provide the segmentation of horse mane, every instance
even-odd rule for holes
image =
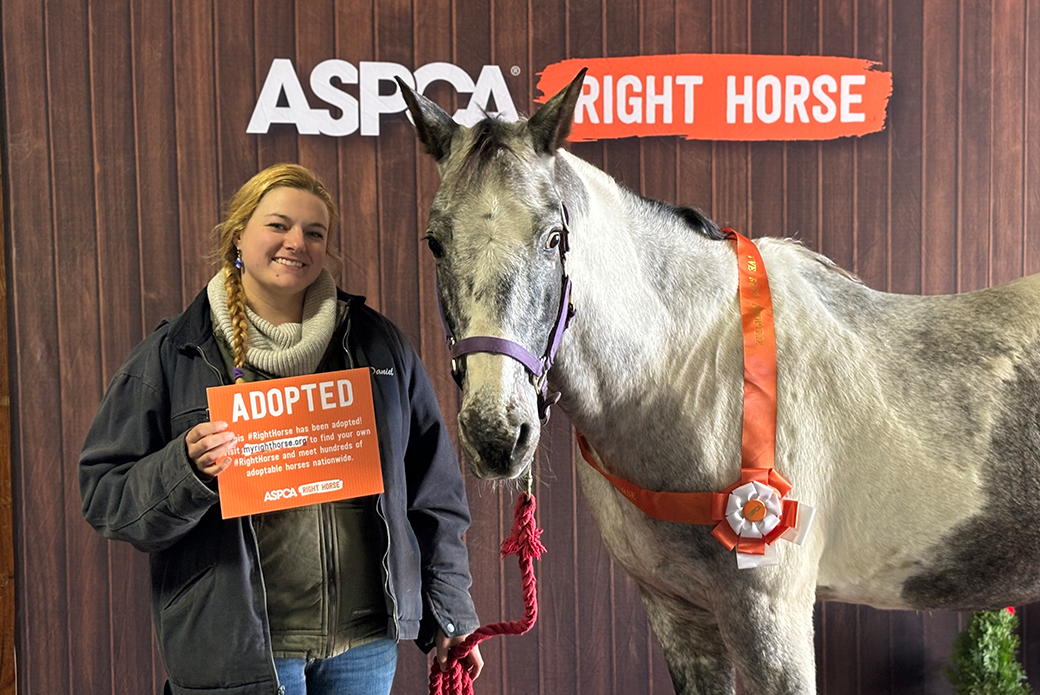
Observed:
[[[728,238],[721,230],[716,223],[698,210],[687,206],[682,206],[668,205],[672,212],[682,219],[689,227],[714,240],[724,240]]]
[[[675,205],[639,195],[639,197],[646,203],[656,208],[663,213],[677,217],[690,229],[712,240],[726,240],[727,238],[716,223],[697,209],[682,205]]]

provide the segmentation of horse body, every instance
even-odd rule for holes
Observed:
[[[589,466],[578,463],[582,486],[610,554],[637,580],[652,629],[662,643],[677,692],[731,694],[734,666],[749,689],[766,693],[814,693],[812,607],[820,599],[860,602],[886,608],[972,609],[1032,601],[1040,596],[1040,402],[1040,275],[996,288],[956,296],[922,297],[885,294],[865,287],[821,256],[791,241],[764,239],[757,241],[769,275],[776,320],[778,402],[776,468],[795,485],[789,496],[817,507],[816,523],[802,547],[778,542],[779,566],[738,571],[734,557],[709,535],[710,527],[659,522],[645,515]],[[591,165],[557,148],[566,137],[575,84],[523,124],[486,123],[471,129],[456,128],[420,96],[407,99],[421,137],[441,166],[442,186],[431,207],[430,234],[446,317],[455,336],[496,335],[540,349],[558,301],[563,261],[551,252],[561,201],[569,212],[571,249],[566,258],[575,312],[548,380],[563,395],[559,404],[595,449],[605,469],[648,490],[719,491],[736,481],[740,467],[743,359],[735,248],[705,218],[636,196]],[[481,477],[513,477],[529,466],[537,436],[535,394],[523,365],[502,354],[466,355],[459,437],[472,469]]]

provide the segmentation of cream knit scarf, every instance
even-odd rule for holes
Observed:
[[[263,371],[282,377],[312,374],[317,368],[335,331],[337,315],[337,293],[335,281],[326,269],[319,276],[305,292],[302,323],[287,323],[276,326],[265,320],[246,307],[247,324],[248,322],[246,362]],[[209,282],[207,289],[214,329],[218,336],[223,336],[228,345],[232,345],[233,327],[228,309],[222,269]]]

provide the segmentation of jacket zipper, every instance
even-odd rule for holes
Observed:
[[[253,517],[249,515],[247,519],[251,537],[258,575],[260,583],[260,590],[264,605],[264,615],[266,619],[266,585],[260,565],[260,552]],[[268,622],[267,629],[267,636],[269,649],[267,650],[268,664],[273,675],[273,681],[275,685],[275,692],[280,695],[283,691],[278,683],[277,670],[274,660],[273,649],[270,639],[270,628]],[[204,363],[216,374],[219,385],[227,385],[221,372],[212,364],[199,344],[194,346]],[[207,419],[209,416],[209,411],[207,407]]]
[[[326,580],[325,584],[326,600],[326,618],[328,626],[324,652],[326,658],[332,658],[336,644],[339,591],[337,591],[337,583],[340,579],[336,574],[336,548],[330,510],[327,504],[321,504],[319,508],[321,541],[325,562]]]
[[[389,563],[390,541],[390,528],[383,509],[383,503],[384,493],[380,493],[376,499],[376,512],[382,523],[384,531],[385,549],[381,560],[382,568],[384,572],[384,589],[391,602],[391,632],[390,639],[397,641],[400,635],[399,614],[397,600],[394,592]],[[342,341],[342,346],[348,361],[348,365],[351,370],[357,368],[356,362],[348,346],[348,340],[352,325],[349,311],[350,306],[348,301],[346,320],[347,322]]]
[[[210,361],[203,350],[200,345],[193,345],[193,346],[205,363],[215,374],[220,386],[227,385],[221,373]],[[207,409],[207,415],[208,413],[208,407]]]
[[[376,508],[377,514],[383,523],[384,528],[386,532],[385,537],[386,541],[385,545],[386,549],[382,558],[382,566],[384,571],[385,581],[385,589],[391,600],[392,610],[391,621],[392,619],[392,633],[389,638],[394,641],[398,641],[400,633],[397,600],[392,588],[391,575],[389,564],[389,548],[390,544],[389,529],[389,525],[383,511],[383,494],[378,494],[376,502]]]

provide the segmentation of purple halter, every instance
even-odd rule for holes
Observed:
[[[559,247],[562,271],[560,303],[556,321],[550,334],[544,354],[539,358],[524,346],[514,341],[492,336],[473,336],[458,340],[450,333],[439,294],[437,300],[442,326],[451,355],[452,376],[458,385],[462,389],[462,370],[460,358],[468,354],[481,352],[506,355],[520,362],[531,375],[532,385],[536,388],[539,417],[543,426],[548,420],[550,407],[561,398],[558,392],[548,393],[547,374],[552,366],[564,332],[575,312],[570,302],[571,282],[566,272],[565,259],[569,246],[569,215],[565,204],[561,203],[562,227]]]

